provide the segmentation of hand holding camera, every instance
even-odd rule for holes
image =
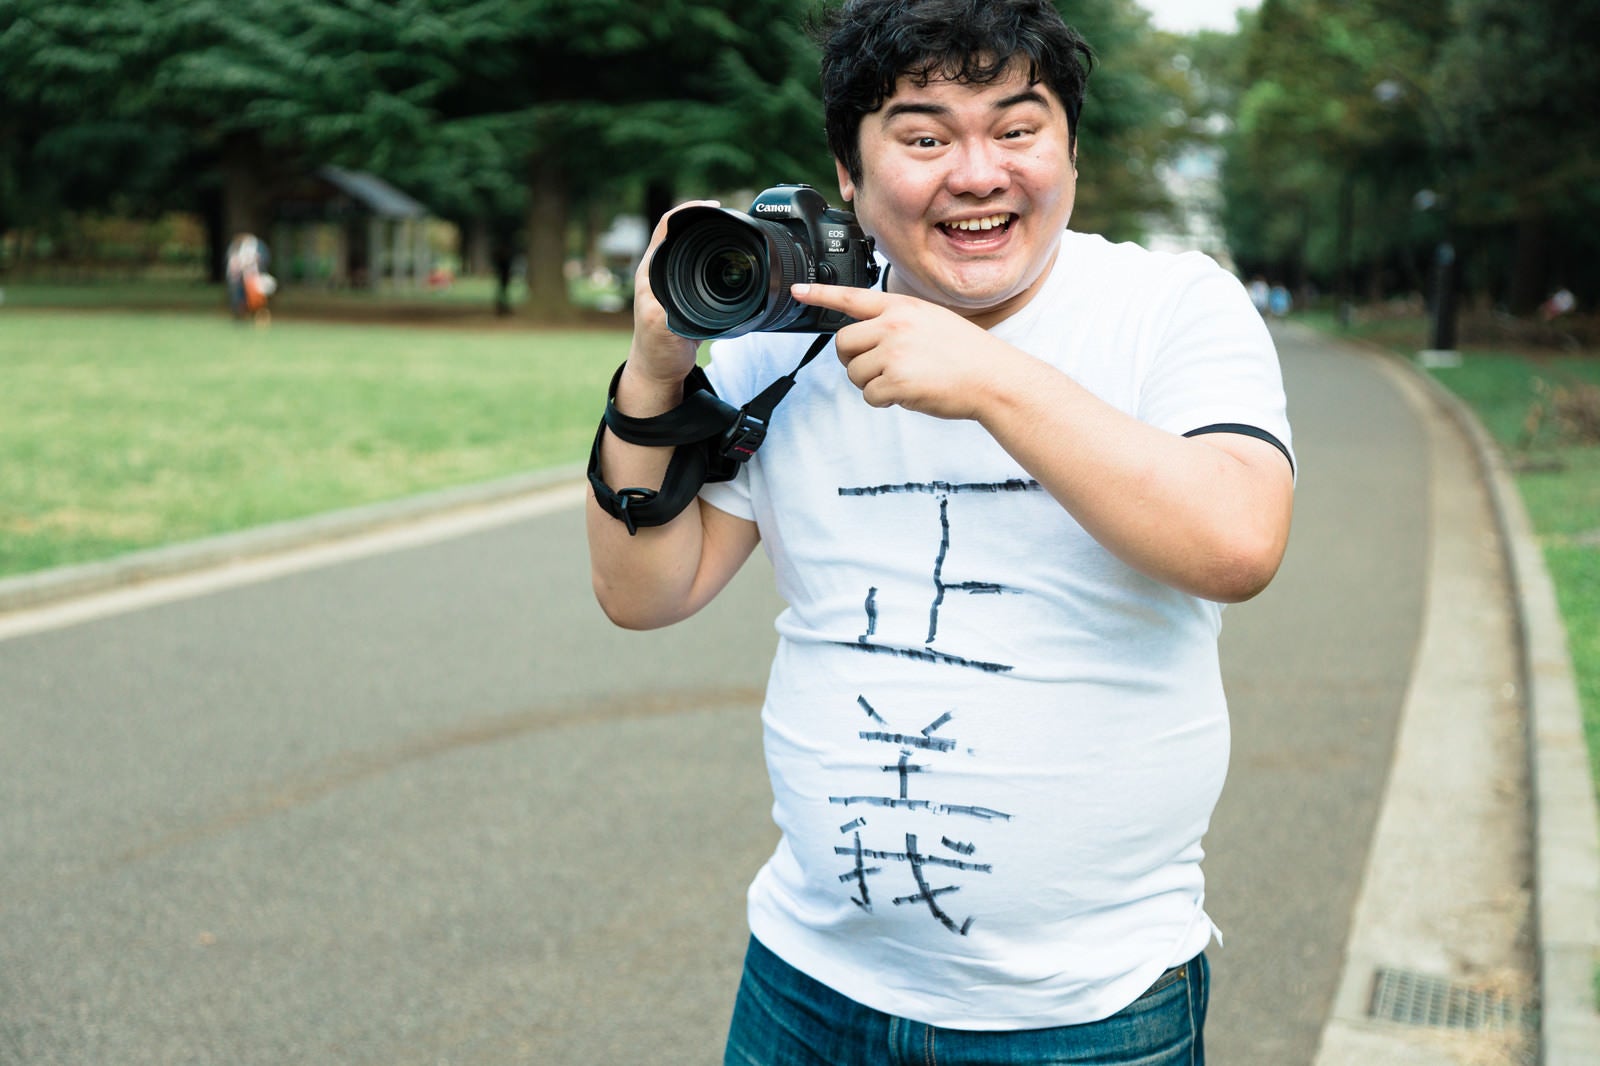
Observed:
[[[626,405],[631,409],[646,408],[636,411],[642,416],[668,409],[681,397],[681,382],[694,366],[699,341],[674,334],[668,327],[666,311],[656,299],[649,282],[651,259],[664,240],[671,219],[677,211],[704,209],[715,210],[721,205],[715,200],[689,201],[672,210],[658,222],[634,279],[634,331],[627,364],[627,376],[633,377],[635,386],[648,386],[670,396],[658,402],[641,396]]]

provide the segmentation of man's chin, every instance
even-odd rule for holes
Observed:
[[[939,287],[940,302],[951,309],[967,315],[1000,309],[1018,299],[1026,288],[1010,277],[1001,279],[983,277],[979,278],[956,278]]]

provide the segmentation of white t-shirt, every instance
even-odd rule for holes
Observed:
[[[751,932],[788,963],[853,999],[889,1013],[955,1029],[1022,1029],[1096,1021],[1128,1005],[1165,969],[1202,951],[1215,931],[1203,908],[1202,839],[1225,776],[1230,736],[1216,648],[1221,608],[1143,577],[1103,550],[979,425],[867,406],[829,348],[799,374],[761,449],[736,480],[703,488],[710,504],[757,523],[786,606],[762,715],[780,843],[749,889]],[[1221,425],[1252,427],[1291,447],[1280,374],[1272,342],[1240,283],[1201,254],[1167,255],[1070,232],[1040,294],[991,333],[1057,367],[1111,405],[1177,435]],[[811,336],[754,333],[714,346],[708,372],[720,396],[739,405],[796,365]]]

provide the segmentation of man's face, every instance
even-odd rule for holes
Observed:
[[[857,182],[839,165],[840,190],[892,266],[890,288],[946,306],[986,327],[1007,317],[1033,297],[1053,260],[1074,203],[1076,176],[1064,106],[1043,83],[1029,84],[1026,64],[1013,63],[1006,76],[985,86],[934,79],[922,88],[902,76],[894,93],[879,110],[864,117],[859,131],[863,176]]]

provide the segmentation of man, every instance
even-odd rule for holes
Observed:
[[[1294,470],[1276,353],[1241,284],[1201,255],[1164,256],[1067,230],[1076,184],[1076,128],[1091,54],[1050,5],[1038,0],[856,0],[833,12],[823,43],[823,97],[841,191],[888,266],[877,289],[796,285],[795,299],[857,318],[834,337],[838,363],[821,359],[800,374],[761,449],[734,481],[710,485],[672,522],[636,532],[591,504],[589,527],[595,593],[613,621],[637,629],[672,624],[707,604],[762,542],[787,604],[762,719],[781,842],[749,890],[752,939],[725,1055],[734,1063],[999,1062],[1201,1063],[1211,922],[1204,912],[1200,844],[1225,774],[1229,730],[1215,647],[1222,603],[1253,597],[1276,573],[1289,534]],[[671,333],[640,269],[632,349],[614,388],[618,412],[647,419],[680,405],[697,346]],[[811,337],[757,332],[713,347],[710,375],[718,394],[737,406],[794,366]],[[598,475],[611,487],[660,485],[671,450],[627,444],[606,431],[598,443]]]

